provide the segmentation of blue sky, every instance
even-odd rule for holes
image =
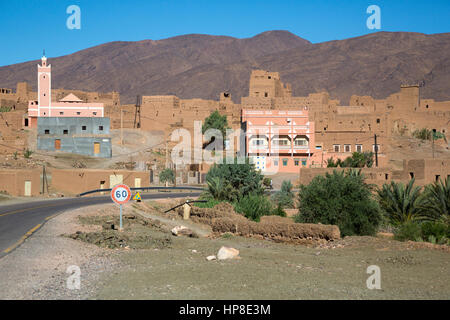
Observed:
[[[262,0],[230,0],[226,1],[204,0],[189,1],[185,0],[107,0],[0,0],[0,29],[2,33],[0,52],[0,66],[38,59],[44,47],[48,57],[60,56],[110,41],[134,41],[146,39],[158,40],[182,34],[197,33],[219,35],[227,35],[240,38],[250,37],[268,30],[287,30],[314,43],[353,37],[377,31],[400,31],[419,32],[428,34],[450,32],[450,0],[434,0],[430,1],[402,0],[372,1],[358,0],[280,0],[276,1]],[[78,5],[81,10],[81,30],[69,30],[66,26],[67,15],[66,8],[71,5]],[[365,11],[369,5],[378,5],[381,10],[381,30],[369,30],[366,25],[366,21],[369,16]]]

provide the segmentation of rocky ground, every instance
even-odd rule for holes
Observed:
[[[436,247],[422,247],[385,238],[365,237],[350,237],[337,241],[308,246],[279,243],[266,240],[240,237],[229,234],[204,237],[210,233],[206,227],[198,226],[197,237],[176,237],[170,234],[171,227],[185,223],[172,214],[162,216],[161,211],[171,203],[148,202],[144,217],[126,219],[124,234],[128,237],[118,242],[107,236],[96,245],[88,238],[77,238],[72,235],[102,234],[115,231],[106,230],[108,223],[116,224],[117,209],[112,205],[91,207],[64,213],[50,220],[20,247],[0,260],[0,299],[250,299],[448,299],[450,295],[450,265],[449,252]],[[381,290],[369,290],[366,285],[367,269],[371,265],[378,265],[381,271]],[[68,290],[66,282],[69,275],[66,271],[70,265],[78,265],[81,271],[81,290]],[[215,255],[222,246],[238,248],[240,259],[207,261],[206,256]],[[124,214],[129,217],[139,215],[136,205],[128,204]],[[108,248],[105,240],[118,244]],[[160,243],[154,239],[170,239]]]

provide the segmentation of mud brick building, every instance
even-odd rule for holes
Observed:
[[[37,147],[39,150],[54,151],[58,151],[81,154],[95,157],[110,158],[112,153],[109,123],[109,119],[100,117],[38,117],[38,123]]]

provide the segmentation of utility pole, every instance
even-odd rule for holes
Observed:
[[[376,167],[378,167],[378,151],[377,136],[378,135],[374,134],[374,145],[375,155],[375,159]]]
[[[168,168],[169,164],[169,155],[168,144],[168,140],[166,140],[166,160],[165,167]]]
[[[46,176],[46,172],[45,165],[43,165],[42,178],[42,194],[45,194],[45,190],[47,190],[47,194],[49,192],[48,187],[48,181]]]
[[[434,143],[435,137],[436,129],[433,129],[432,132],[432,157],[434,160],[435,156],[435,147]]]
[[[120,144],[123,145],[123,110],[122,107],[120,113],[121,129],[121,137]]]

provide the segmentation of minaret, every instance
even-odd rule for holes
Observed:
[[[50,112],[51,102],[51,65],[47,65],[47,59],[45,55],[45,49],[43,55],[41,59],[41,65],[38,65],[38,102],[39,116],[47,116],[47,117],[51,116]]]

